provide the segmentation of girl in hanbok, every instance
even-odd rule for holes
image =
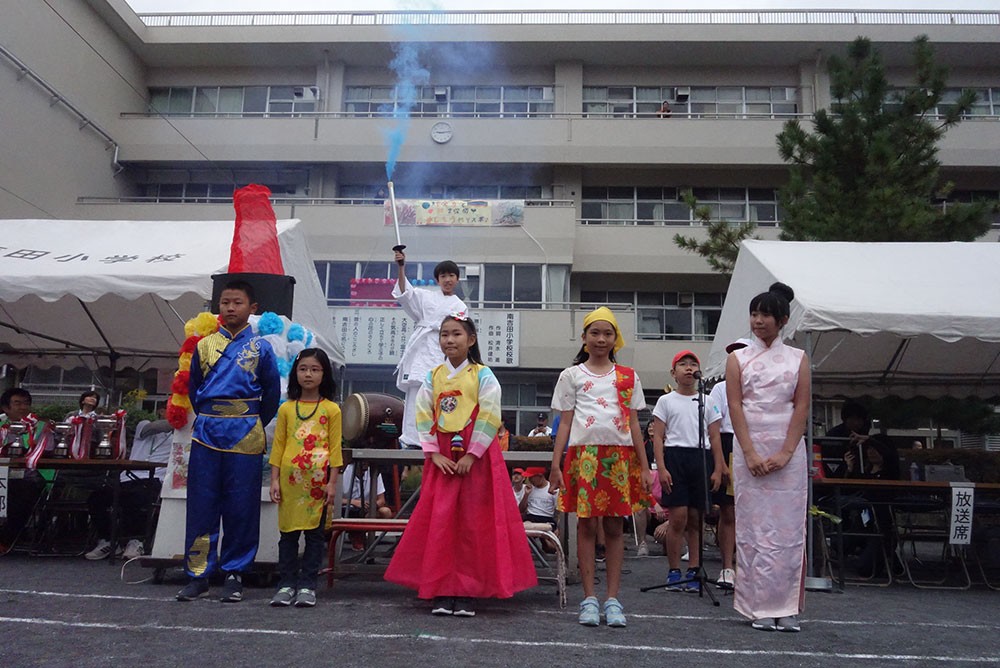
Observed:
[[[342,424],[341,410],[332,400],[336,390],[331,363],[326,353],[319,348],[308,348],[298,354],[289,378],[286,402],[280,406],[269,462],[271,466],[270,495],[272,502],[278,503],[279,545],[279,585],[269,605],[276,607],[313,607],[316,602],[317,577],[324,547],[324,519],[326,509],[339,502],[338,469],[343,464],[341,448]],[[305,546],[303,557],[299,559],[299,534],[304,534]]]
[[[602,610],[595,593],[595,551],[599,524],[603,524],[606,551],[607,597],[603,605],[603,613],[608,627],[625,627],[626,619],[618,597],[624,553],[623,518],[653,506],[645,473],[649,469],[636,411],[645,407],[641,384],[633,369],[615,364],[615,355],[624,345],[616,319],[608,308],[600,307],[586,316],[582,333],[583,345],[572,366],[561,373],[553,395],[552,408],[561,412],[559,429],[556,433],[550,479],[550,492],[559,491],[558,510],[577,513],[578,562],[585,599],[580,603],[579,623],[588,626],[599,626]],[[564,464],[560,465],[564,449],[567,453]]]
[[[440,325],[440,346],[447,360],[427,374],[416,399],[418,433],[425,458],[419,500],[385,575],[386,580],[415,589],[420,599],[432,599],[432,615],[475,616],[477,598],[510,598],[516,592],[538,584],[524,528],[513,495],[496,434],[500,424],[501,388],[493,372],[482,363],[474,324],[464,311],[448,315]]]
[[[794,292],[787,285],[775,282],[767,292],[755,296],[749,304],[752,344],[729,354],[726,370],[726,391],[735,440],[732,470],[735,492],[737,574],[733,606],[759,630],[795,632],[801,630],[797,616],[803,608],[804,594],[807,493],[807,460],[803,438],[809,413],[810,371],[804,352],[784,345],[779,332],[788,321]]]

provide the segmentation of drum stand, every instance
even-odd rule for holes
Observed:
[[[708,578],[704,566],[704,526],[705,516],[711,507],[711,501],[709,489],[709,478],[707,470],[707,457],[710,451],[706,446],[705,437],[705,390],[704,379],[698,374],[697,400],[698,406],[698,448],[700,455],[704,485],[704,509],[699,513],[698,532],[699,530],[698,557],[699,566],[694,577],[683,578],[678,581],[667,584],[663,583],[641,588],[640,592],[644,592],[687,584],[693,582],[699,582],[698,594],[700,598],[707,596],[715,607],[719,607],[720,603],[709,587],[711,583]]]

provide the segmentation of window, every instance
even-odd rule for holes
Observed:
[[[482,117],[519,117],[551,114],[554,110],[554,86],[513,86],[429,85],[417,88],[409,107],[414,115],[448,115]],[[360,115],[392,114],[406,107],[406,99],[401,89],[394,87],[364,86],[351,86],[346,88],[344,110],[349,113]]]
[[[582,192],[581,223],[589,225],[701,225],[683,198],[683,189],[678,187],[585,187]],[[724,220],[736,223],[752,221],[764,226],[776,226],[780,220],[780,210],[777,191],[772,189],[696,187],[692,191],[700,206],[708,207],[712,220]]]
[[[711,340],[717,328],[725,295],[720,293],[666,292],[641,292],[581,291],[580,301],[584,303],[625,303],[635,305],[636,335],[639,340],[669,340],[678,339]]]
[[[598,116],[657,117],[663,101],[670,103],[671,116],[697,116],[750,117],[754,116],[777,117],[797,114],[797,89],[793,87],[777,86],[750,87],[732,86],[637,86],[633,87],[613,86],[585,86],[583,93],[583,113]]]
[[[446,199],[469,200],[473,199],[492,200],[500,199],[533,200],[551,199],[551,187],[527,185],[465,185],[431,184],[412,185],[398,184],[396,188],[397,198],[425,199],[437,200]],[[343,184],[339,186],[339,197],[343,198],[372,200],[379,203],[388,196],[385,184]]]
[[[211,86],[150,88],[150,112],[167,115],[216,114],[224,115],[235,114],[273,114],[284,115],[315,111],[319,93],[316,87],[307,85],[299,86]]]

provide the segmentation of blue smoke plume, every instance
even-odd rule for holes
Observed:
[[[406,42],[398,42],[394,47],[395,57],[390,63],[390,69],[397,74],[397,103],[393,113],[394,125],[385,132],[388,148],[386,167],[387,180],[392,180],[397,160],[408,132],[411,120],[410,114],[415,107],[419,97],[420,87],[427,84],[430,79],[430,72],[420,64],[420,45]]]

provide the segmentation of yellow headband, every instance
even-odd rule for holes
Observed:
[[[583,328],[584,332],[594,322],[601,321],[605,321],[611,324],[616,333],[616,339],[613,350],[616,353],[624,347],[625,343],[621,335],[619,326],[614,315],[610,309],[602,306],[589,313],[584,319]]]

